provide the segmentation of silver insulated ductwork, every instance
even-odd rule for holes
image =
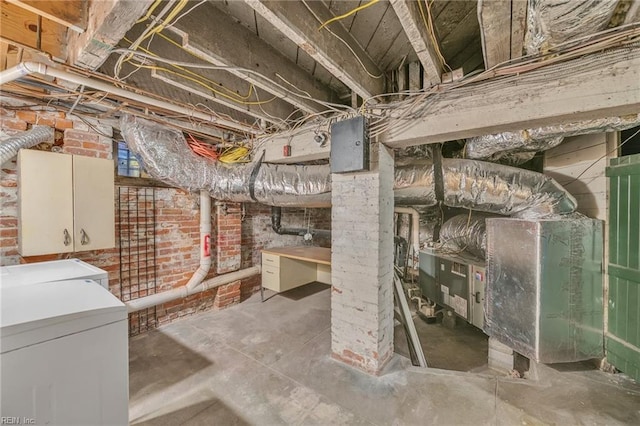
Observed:
[[[515,132],[506,132],[476,137],[468,139],[465,147],[467,158],[495,161],[515,160],[520,158],[525,161],[533,157],[535,152],[548,150],[560,144],[564,138],[578,135],[609,132],[623,130],[640,125],[640,114],[633,114],[628,116],[614,117],[567,123],[562,125],[538,127]]]
[[[330,207],[331,176],[329,165],[280,165],[257,162],[229,165],[200,157],[192,152],[181,132],[132,116],[124,116],[121,121],[121,132],[130,149],[140,158],[147,172],[155,178],[190,191],[207,190],[214,199],[236,202],[259,202],[267,205],[287,207]],[[460,207],[504,215],[530,218],[571,213],[576,209],[576,200],[551,178],[535,172],[479,161],[455,159],[443,159],[442,164],[444,203],[451,207]],[[429,161],[397,167],[395,171],[395,200],[397,205],[437,205],[433,166]]]
[[[0,143],[0,164],[3,164],[16,156],[21,148],[29,148],[44,142],[53,142],[54,138],[54,129],[47,126],[33,126],[32,129],[6,139]]]

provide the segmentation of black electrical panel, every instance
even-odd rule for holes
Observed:
[[[330,157],[331,173],[337,173],[354,172],[358,171],[369,170],[369,142],[367,124],[364,116],[359,116],[354,118],[337,122],[331,126],[331,146]]]

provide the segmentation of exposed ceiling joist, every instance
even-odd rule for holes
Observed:
[[[625,18],[624,23],[627,24],[635,22],[640,22],[640,1],[637,0],[632,2],[630,7]]]
[[[517,76],[506,78],[499,84],[492,80],[474,85],[461,102],[459,90],[455,89],[435,97],[429,103],[429,112],[420,119],[395,120],[389,123],[390,129],[384,138],[384,143],[395,148],[454,140],[494,133],[607,117],[636,113],[640,110],[640,47],[624,52],[619,50],[614,57],[609,55],[596,57],[588,56],[555,65],[551,65]]]
[[[424,69],[424,81],[431,85],[441,83],[442,65],[442,61],[440,60],[433,42],[426,25],[424,11],[420,10],[421,4],[415,1],[401,0],[390,0],[393,8],[402,25],[404,30]]]
[[[259,88],[251,87],[251,84],[224,70],[212,70],[181,67],[177,68],[162,63],[162,67],[152,70],[151,76],[184,91],[194,94],[250,116],[279,126],[288,117],[294,113],[294,106],[287,102]],[[167,32],[155,37],[150,46],[150,50],[182,62],[202,62],[199,58],[177,47],[186,44],[181,36],[172,32]]]
[[[384,93],[385,86],[383,75],[368,55],[349,33],[339,23],[330,25],[330,31],[324,29],[319,31],[320,24],[329,20],[334,17],[322,2],[243,0],[261,16],[295,43],[338,79],[360,96],[366,99]]]
[[[26,0],[5,0],[8,2],[66,27],[79,33],[85,32],[86,27],[86,7],[88,2],[81,0],[50,1]]]
[[[183,36],[183,47],[191,53],[215,65],[230,67],[229,72],[281,98],[305,112],[313,113],[327,110],[324,106],[306,97],[310,97],[325,102],[336,101],[332,97],[332,92],[250,31],[216,8],[212,7],[202,7],[195,13],[185,16],[169,29]],[[192,31],[195,27],[199,31]],[[271,82],[261,76],[267,77]]]
[[[66,48],[65,35],[67,28],[46,18],[42,18],[30,11],[1,0],[0,5],[2,15],[0,25],[0,39],[6,42],[44,52],[51,55],[54,58],[64,60],[66,57]]]
[[[71,32],[68,37],[68,52],[69,62],[77,66],[94,70],[98,68],[108,57],[112,48],[122,39],[127,32],[146,11],[154,0],[138,0],[134,1],[124,0],[113,0],[109,1],[93,1],[89,3],[88,19],[86,31],[80,34]]]
[[[520,0],[478,0],[477,12],[482,42],[482,47],[485,65],[487,69],[504,62],[522,56],[526,19],[526,10],[527,2]]]

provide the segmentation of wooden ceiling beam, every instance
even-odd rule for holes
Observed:
[[[495,133],[601,118],[637,113],[640,109],[640,47],[631,50],[601,57],[588,56],[505,78],[499,83],[494,79],[474,84],[472,90],[467,90],[463,87],[443,92],[428,99],[429,111],[419,119],[397,119],[389,122],[389,130],[383,139],[388,146],[396,148],[455,140]],[[395,115],[402,116],[402,111],[394,111]],[[414,108],[413,115],[418,114],[419,108]]]
[[[309,96],[322,102],[336,102],[331,90],[324,86],[303,70],[252,32],[215,7],[200,7],[196,13],[185,16],[169,29],[182,36],[183,48],[198,57],[216,65],[227,67],[229,72],[282,99],[307,113],[322,112],[328,108],[313,100],[304,97]],[[261,76],[265,77],[278,84],[274,84]],[[303,95],[297,97],[293,92]]]
[[[287,1],[243,0],[261,16],[306,52],[333,75],[361,97],[367,99],[385,92],[385,87],[383,74],[369,56],[340,23],[333,23],[326,29],[319,30],[320,25],[334,17],[327,7],[322,2],[314,1]]]
[[[526,14],[527,2],[522,0],[478,0],[477,13],[480,29],[485,66],[488,69],[500,63],[522,56],[526,21]]]
[[[108,57],[112,48],[122,39],[127,32],[146,11],[154,0],[111,0],[109,1],[91,1],[89,5],[87,26],[86,31],[80,34],[71,32],[68,37],[68,46],[69,62],[77,66],[93,70],[97,69]]]
[[[152,70],[150,76],[184,91],[198,95],[213,102],[250,116],[276,125],[276,127],[280,127],[286,118],[295,114],[295,108],[289,103],[259,88],[252,87],[250,83],[224,70],[214,70],[191,68],[175,68],[168,64],[161,64],[161,68]],[[150,45],[149,50],[165,57],[171,58],[176,61],[209,64],[177,46],[185,45],[185,40],[178,34],[167,31],[155,37]]]
[[[66,60],[66,44],[65,39],[67,28],[46,18],[40,16],[28,10],[2,0],[0,3],[0,7],[2,15],[0,26],[0,37],[3,41],[49,54],[55,59],[62,60]]]
[[[424,81],[432,85],[440,83],[443,65],[437,53],[437,48],[434,44],[435,40],[432,39],[426,26],[425,18],[421,12],[419,3],[415,1],[403,0],[390,0],[392,6],[418,58],[424,69]]]
[[[50,1],[34,0],[6,0],[7,2],[15,5],[36,14],[62,25],[76,32],[81,33],[85,31],[86,27],[86,10],[88,1],[84,0],[67,0],[63,1],[57,0]]]

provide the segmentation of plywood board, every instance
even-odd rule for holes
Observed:
[[[7,0],[7,2],[15,5],[80,33],[86,29],[86,12],[88,1],[78,0],[50,0],[46,1],[38,0]]]
[[[16,44],[46,52],[56,58],[64,60],[66,57],[66,36],[67,28],[46,18],[40,18],[40,36],[38,36],[38,28],[39,16],[32,12],[2,0],[0,3],[0,38],[6,42],[12,42]]]

